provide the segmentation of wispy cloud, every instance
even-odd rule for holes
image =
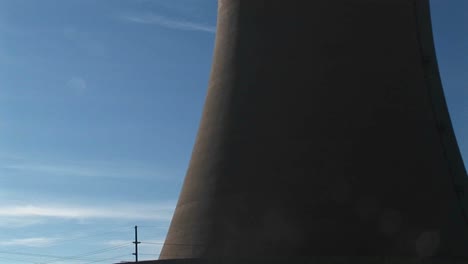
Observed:
[[[8,216],[0,216],[0,228],[9,228],[7,229],[15,228],[22,228],[36,225],[45,223],[45,219],[42,219],[34,217],[34,218],[30,217],[26,217]]]
[[[84,31],[70,26],[65,26],[61,31],[63,37],[72,45],[78,48],[84,52],[92,56],[97,57],[106,57],[108,54],[108,49],[106,45],[101,36]],[[81,80],[79,80],[83,78],[77,77],[73,77],[79,81],[71,81],[76,83],[71,85],[82,86]],[[86,86],[86,83],[83,84]]]
[[[115,204],[104,206],[87,206],[65,205],[51,205],[47,204],[35,205],[0,205],[0,223],[4,219],[10,219],[10,221],[15,218],[19,220],[23,220],[27,218],[37,219],[44,218],[75,219],[75,220],[96,219],[118,219],[129,220],[131,219],[169,221],[171,219],[175,204],[174,202],[170,202],[166,203],[154,204],[149,205],[133,204]]]
[[[21,160],[2,159],[0,156],[0,170],[12,171],[25,173],[45,175],[66,176],[91,177],[110,178],[119,179],[134,178],[145,179],[158,177],[156,178],[161,179],[168,178],[170,173],[163,173],[159,168],[152,168],[139,164],[110,163],[96,164],[85,164],[69,163],[61,161],[53,161],[45,162],[25,159]]]
[[[46,247],[51,246],[57,243],[59,240],[58,238],[38,237],[33,237],[31,238],[27,238],[15,239],[0,241],[0,246],[13,246],[32,247]]]
[[[193,31],[198,31],[211,33],[215,33],[217,27],[188,21],[184,20],[178,20],[159,15],[153,14],[149,14],[145,15],[129,15],[121,16],[121,19],[130,22],[144,24],[151,24],[173,29]]]
[[[83,94],[87,88],[88,87],[87,84],[86,80],[80,77],[73,77],[66,83],[66,87],[70,90],[79,95]]]
[[[18,164],[12,164],[0,166],[0,168],[5,169],[11,170],[24,171],[44,173],[51,174],[70,175],[92,177],[100,176],[105,173],[100,171],[78,166],[57,165],[34,163],[27,164],[23,163]]]

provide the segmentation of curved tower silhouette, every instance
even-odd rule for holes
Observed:
[[[452,128],[439,76],[433,43],[428,0],[218,0],[218,25],[211,77],[201,123],[186,177],[160,259],[198,258],[348,256],[455,257],[468,256],[468,221],[463,192],[466,188],[466,173]]]

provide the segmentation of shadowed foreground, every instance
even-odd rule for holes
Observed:
[[[312,257],[304,258],[306,257],[276,258],[269,258],[261,259],[253,257],[254,258],[205,259],[181,259],[165,260],[143,261],[139,261],[139,263],[146,264],[271,264],[339,264],[383,264],[381,263],[390,264],[468,264],[468,258],[460,259],[462,258],[430,258],[430,259],[395,257],[338,257]],[[135,262],[127,262],[131,264]]]

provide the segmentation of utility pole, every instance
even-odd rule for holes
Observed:
[[[135,255],[135,262],[138,262],[138,244],[142,243],[138,241],[138,227],[136,226],[134,227],[135,231],[135,241],[133,242],[135,245],[135,252],[132,254]]]

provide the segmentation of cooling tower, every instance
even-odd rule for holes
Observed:
[[[188,170],[160,259],[205,258],[275,258],[333,256],[468,257],[468,224],[466,202],[462,192],[466,189],[466,173],[453,131],[443,93],[434,50],[428,0],[218,0],[218,24],[211,76],[202,118]]]

